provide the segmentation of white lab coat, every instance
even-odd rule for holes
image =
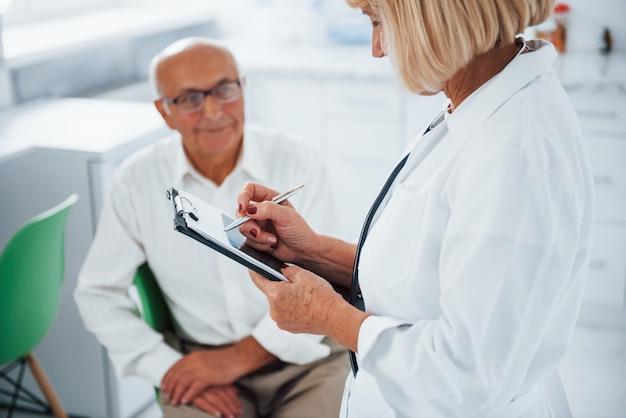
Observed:
[[[505,69],[467,99],[435,129],[413,142],[411,155],[379,212],[363,248],[359,267],[360,283],[367,311],[375,315],[365,320],[359,332],[358,349],[359,372],[356,378],[348,377],[341,416],[358,417],[548,417],[553,415],[542,383],[556,368],[570,342],[581,303],[589,259],[592,222],[593,191],[590,167],[586,156],[577,117],[551,66],[557,54],[550,43],[531,41],[533,52],[517,56]]]

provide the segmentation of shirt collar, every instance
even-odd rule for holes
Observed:
[[[470,95],[447,119],[449,130],[456,133],[464,132],[468,135],[472,132],[486,120],[506,101],[536,78],[550,69],[557,57],[556,49],[548,42],[541,40],[533,40],[525,42],[532,52],[516,56],[503,70]]]
[[[252,180],[265,184],[268,180],[267,170],[263,164],[263,160],[260,156],[260,150],[257,141],[259,140],[251,129],[246,125],[244,128],[244,132],[242,152],[233,172],[229,176],[242,171]],[[181,187],[184,179],[187,175],[201,179],[204,181],[208,180],[198,172],[193,166],[186,155],[182,143],[182,138],[178,135],[175,152],[176,154],[173,182],[177,187]]]

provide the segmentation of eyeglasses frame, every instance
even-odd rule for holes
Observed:
[[[233,102],[242,96],[240,95],[230,100],[225,101],[221,101],[213,96],[214,91],[219,88],[225,85],[230,84],[235,84],[241,89],[243,85],[243,79],[241,78],[236,79],[237,80],[223,82],[209,89],[205,90],[192,90],[182,94],[174,98],[168,98],[164,97],[160,99],[164,104],[169,105],[171,104],[178,105],[178,101],[184,96],[191,93],[201,93],[203,96],[203,100],[206,100],[206,96],[212,96],[216,103],[221,104],[225,104]],[[196,112],[202,108],[202,105],[196,109],[192,110],[181,108],[181,111],[188,113]]]

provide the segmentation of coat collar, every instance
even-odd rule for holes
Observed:
[[[499,73],[470,95],[453,113],[446,116],[445,120],[433,129],[416,140],[411,148],[411,155],[399,179],[401,182],[407,180],[421,189],[426,187],[434,176],[444,165],[478,128],[484,124],[507,100],[542,74],[549,70],[557,56],[556,50],[550,43],[543,41],[531,41],[526,43],[533,52],[517,56]]]
[[[456,135],[467,137],[481,125],[503,104],[512,96],[548,70],[553,64],[557,56],[555,48],[548,42],[539,40],[526,42],[526,44],[533,52],[516,56],[503,70],[474,92],[448,117],[448,129]]]

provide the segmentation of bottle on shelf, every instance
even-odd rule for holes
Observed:
[[[559,53],[565,53],[567,49],[567,29],[570,10],[570,6],[566,3],[560,2],[556,4],[556,5],[550,18],[536,27],[536,37],[547,40],[554,44],[555,47]]]
[[[611,53],[612,49],[613,42],[611,33],[609,28],[605,27],[603,32],[601,53],[603,54],[607,54]]]

